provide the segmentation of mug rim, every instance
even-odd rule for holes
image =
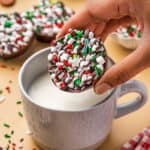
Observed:
[[[90,110],[95,109],[101,104],[107,101],[115,92],[117,88],[116,87],[112,89],[111,93],[104,99],[100,102],[94,105],[87,107],[79,109],[73,110],[75,109],[61,109],[49,108],[42,106],[39,104],[34,102],[31,97],[25,89],[23,85],[22,79],[24,72],[25,69],[29,63],[39,55],[40,55],[45,52],[49,50],[49,47],[48,47],[46,48],[45,48],[33,54],[26,60],[25,61],[22,66],[19,72],[18,78],[20,91],[21,91],[21,95],[22,93],[26,99],[26,100],[35,105],[44,109],[51,110],[51,111],[64,112],[81,112]],[[115,64],[115,63],[109,56],[109,60],[113,63],[111,64]]]

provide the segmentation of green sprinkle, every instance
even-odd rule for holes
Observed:
[[[77,54],[73,54],[73,59],[77,59],[78,57],[78,55]]]
[[[26,14],[26,18],[32,20],[32,19],[34,16],[34,12],[27,11]]]
[[[18,105],[22,103],[22,101],[17,101],[16,104]]]
[[[10,128],[10,125],[6,123],[4,123],[3,126],[7,128]]]
[[[100,55],[104,57],[106,55],[105,52],[106,51],[102,51],[101,53],[100,51]]]
[[[58,42],[62,44],[64,43],[63,39],[59,39]]]
[[[9,146],[8,147],[7,145],[6,150],[9,150]]]
[[[78,78],[74,80],[74,84],[75,86],[79,86],[81,82],[81,80],[82,79]]]
[[[43,27],[37,26],[36,31],[34,31],[38,34],[41,32],[42,28]]]
[[[88,47],[88,53],[92,53],[93,51],[91,50],[93,49]]]
[[[12,83],[14,81],[10,80],[9,79],[9,83]]]
[[[8,140],[8,143],[11,144],[11,140]]]
[[[95,54],[92,58],[92,61],[95,62],[96,61],[96,57]]]
[[[4,93],[3,92],[3,90],[0,90],[0,94]]]
[[[67,38],[71,39],[69,38],[72,38],[72,36],[73,35],[69,34],[68,33]]]
[[[76,38],[81,38],[83,35],[83,31],[76,31]]]
[[[53,18],[48,18],[48,21],[51,22],[53,21]]]
[[[26,14],[26,18],[32,20],[32,19],[34,16],[34,12],[27,11]]]
[[[39,11],[40,14],[42,14],[46,15],[47,13],[43,11]]]
[[[14,130],[12,130],[11,133],[12,136],[14,134]]]
[[[38,3],[37,8],[40,8],[44,6],[39,4]]]
[[[8,134],[6,134],[3,136],[7,139],[11,138],[12,137]]]
[[[68,72],[69,69],[70,68],[65,66],[65,68],[64,66],[65,70],[67,70]]]
[[[5,27],[11,27],[13,23],[10,21],[5,21],[4,26]]]
[[[138,38],[141,38],[141,32],[138,32],[137,35]]]
[[[12,34],[12,32],[9,32],[8,35],[11,36]]]
[[[74,48],[80,44],[75,42],[74,41],[73,46]]]
[[[72,76],[76,73],[75,69],[74,71],[72,71],[68,74],[71,76]]]
[[[24,37],[24,36],[23,32],[18,33],[23,37]]]
[[[96,67],[95,66],[95,71],[97,76],[100,76],[102,74],[102,70],[100,68]]]
[[[84,43],[84,48],[83,46],[82,52],[83,56],[86,56],[88,53],[88,46],[89,40],[87,38]]]
[[[18,115],[21,117],[23,117],[23,114],[20,112],[18,112]]]

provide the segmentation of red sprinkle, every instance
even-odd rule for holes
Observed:
[[[36,18],[42,18],[42,15],[37,15]]]
[[[71,49],[67,49],[66,52],[71,55],[72,55],[72,50]]]
[[[57,23],[56,26],[60,28],[62,28],[64,24],[62,23]]]
[[[52,60],[56,62],[59,60],[57,55],[53,55]]]
[[[61,65],[59,65],[58,68],[59,70],[63,70],[61,69],[65,68]]]
[[[51,24],[47,24],[46,23],[45,28],[49,28],[53,26]]]
[[[132,37],[135,36],[135,33],[131,32],[128,34]]]
[[[76,32],[74,31],[70,33],[72,34],[70,35],[75,36],[76,34]]]
[[[72,44],[68,44],[67,47],[67,49],[72,49],[73,47],[73,45]]]
[[[17,40],[15,41],[23,41],[23,37],[19,37],[15,39]]]
[[[84,44],[82,43],[79,44],[81,45],[79,46],[84,47]]]
[[[17,20],[16,18],[16,22],[19,24],[23,23],[22,22],[22,20],[18,18]]]
[[[15,147],[17,145],[15,143],[11,143],[13,144],[11,145]]]
[[[90,73],[89,70],[86,70],[82,73],[85,74],[89,74]]]
[[[11,90],[9,86],[8,86],[5,88],[8,93],[11,93]]]
[[[63,90],[65,88],[65,84],[66,83],[62,82],[61,81],[60,86]]]
[[[64,60],[63,63],[65,66],[71,67],[72,65],[66,60]]]

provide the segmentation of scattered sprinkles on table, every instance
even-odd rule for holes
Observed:
[[[50,50],[48,57],[49,64],[48,65],[50,76],[55,85],[62,90],[72,92],[78,92],[83,91],[91,87],[94,82],[95,81],[99,79],[103,74],[105,70],[106,64],[106,52],[103,43],[98,39],[94,37],[94,33],[89,31],[90,30],[83,31],[74,29],[70,29],[67,34],[63,37],[57,40],[54,45],[49,48]]]
[[[141,38],[142,34],[141,30],[139,25],[133,24],[130,25],[126,27],[120,26],[117,30],[116,32],[120,35],[119,36],[126,38],[139,38],[137,39]]]
[[[32,23],[28,20],[24,18],[22,18],[20,14],[16,12],[13,13],[9,15],[5,14],[0,14],[0,57],[5,58],[10,58],[23,54],[26,50],[28,46],[32,39],[33,35],[33,31]]]
[[[34,6],[31,10],[27,11],[22,14],[23,17],[32,21],[34,27],[34,31],[36,35],[37,39],[38,39],[45,42],[49,42],[54,39],[56,35],[60,30],[64,24],[74,13],[75,12],[71,9],[65,6],[64,5],[62,2],[53,2],[41,1],[38,5]]]

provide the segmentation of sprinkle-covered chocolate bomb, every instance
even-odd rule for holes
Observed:
[[[78,92],[83,91],[91,87],[94,82],[100,78],[103,74],[105,70],[106,62],[106,52],[103,43],[98,39],[94,37],[94,33],[89,31],[90,30],[83,31],[74,29],[70,29],[66,35],[60,39],[56,41],[53,46],[50,47],[50,52],[48,56],[48,59],[49,65],[48,65],[50,76],[54,84],[59,88],[65,91],[74,92]]]
[[[23,54],[26,50],[28,46],[32,39],[33,35],[33,28],[31,22],[25,19],[21,18],[20,14],[16,12],[13,13],[9,15],[5,14],[0,14],[0,57],[5,58],[10,58]]]
[[[125,38],[141,38],[142,35],[141,30],[139,26],[135,24],[131,24],[133,25],[130,25],[126,27],[121,26],[118,28],[116,32],[121,36]]]
[[[37,38],[38,39],[45,42],[49,42],[54,39],[56,35],[60,30],[64,24],[74,13],[70,8],[65,7],[63,3],[61,2],[52,3],[48,3],[46,0],[45,2],[41,1],[41,3],[33,8],[33,9],[24,13],[23,16],[28,19],[32,21],[33,22],[34,30],[35,33]]]

